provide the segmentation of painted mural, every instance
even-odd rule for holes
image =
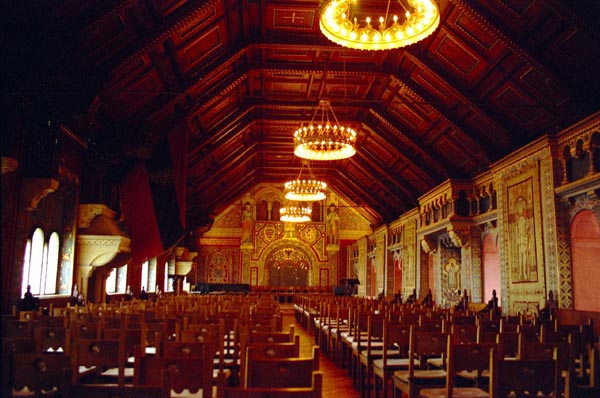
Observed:
[[[533,182],[531,178],[527,179],[507,187],[509,236],[510,265],[510,278],[513,283],[532,282],[537,282],[538,278],[537,250],[535,240],[536,232],[536,228],[534,220],[534,213]]]

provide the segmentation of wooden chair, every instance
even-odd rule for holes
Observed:
[[[398,321],[394,322],[386,320],[383,326],[383,347],[382,358],[374,359],[372,363],[374,391],[375,398],[379,398],[379,387],[381,387],[383,398],[387,398],[388,384],[394,371],[408,369],[409,361],[408,355],[410,340],[410,327],[402,322]]]
[[[328,355],[332,360],[336,361],[339,356],[339,339],[341,331],[347,331],[349,327],[348,319],[349,315],[348,303],[348,299],[336,297],[331,305],[329,314],[326,320],[326,324],[323,328],[323,344],[327,349],[323,352]]]
[[[34,329],[34,338],[37,348],[41,352],[64,352],[68,354],[70,351],[71,336],[70,329],[66,328],[63,326],[45,326],[37,325]]]
[[[358,318],[365,320],[369,313],[363,313],[363,309],[356,305],[352,305],[349,307],[348,322],[348,329],[339,333],[339,354],[342,368],[347,366],[350,375],[353,375],[353,366],[351,357],[352,349],[352,345],[357,338],[357,334],[360,329],[358,326]],[[366,329],[365,331],[360,333],[366,333]],[[366,328],[366,321],[365,326]]]
[[[169,386],[172,395],[181,395],[186,389],[190,396],[201,396],[205,398],[213,397],[213,387],[216,383],[217,390],[224,388],[224,375],[219,375],[219,380],[215,381],[213,377],[213,361],[216,351],[216,346],[212,343],[199,343],[163,342],[162,349],[155,355],[146,355],[142,352],[138,353],[135,360],[134,377],[134,385],[161,386],[156,383],[164,378],[164,372],[168,372]]]
[[[208,322],[204,323],[194,323],[186,325],[177,335],[179,342],[186,343],[214,343],[218,348],[213,360],[215,373],[214,376],[217,377],[218,373],[224,372],[228,372],[227,377],[231,376],[231,370],[233,367],[233,360],[229,358],[227,354],[231,354],[232,346],[226,346],[227,343],[221,323],[213,323]],[[236,360],[236,369],[238,364]]]
[[[353,379],[354,385],[359,386],[360,369],[361,365],[360,360],[360,354],[362,350],[367,348],[369,332],[368,334],[369,319],[373,314],[372,310],[368,309],[369,310],[362,310],[357,312],[354,322],[354,331],[352,336],[348,336],[346,343],[348,347],[349,359],[349,372]],[[380,346],[382,345],[382,341],[380,341]]]
[[[533,342],[540,341],[539,336],[539,330],[538,325],[528,324],[520,324],[517,329],[517,331],[526,342]]]
[[[158,379],[153,379],[151,384],[144,385],[135,383],[122,385],[116,384],[81,384],[74,387],[73,392],[73,398],[105,398],[109,397],[114,398],[171,398],[170,380],[168,371],[164,371],[157,375]]]
[[[575,387],[576,392],[575,396],[579,398],[595,398],[600,397],[600,357],[598,348],[589,348],[587,355],[588,371],[584,377]]]
[[[323,373],[320,371],[312,371],[312,381],[310,387],[281,387],[277,388],[263,387],[225,387],[223,393],[223,398],[322,398],[322,393]]]
[[[122,386],[125,382],[125,369],[126,359],[124,343],[120,339],[114,340],[92,339],[77,338],[73,340],[71,344],[71,353],[74,385],[92,383],[102,383],[108,381],[102,379],[102,373],[106,371],[110,371],[108,378],[113,379],[114,375],[112,369],[117,369],[117,383]]]
[[[346,304],[339,304],[335,310],[335,323],[331,324],[326,337],[328,340],[329,354],[331,359],[335,362],[341,358],[340,346],[341,338],[341,333],[348,332],[349,328],[349,321],[348,323],[349,311]]]
[[[453,336],[454,340],[461,343],[477,343],[477,332],[478,328],[474,323],[458,324],[453,323],[450,328],[450,332]]]
[[[126,385],[122,386],[114,385],[93,385],[89,384],[76,387],[73,393],[73,398],[159,398],[171,398],[171,392],[169,388],[168,381],[165,381],[161,387],[160,385],[154,386]]]
[[[368,396],[370,392],[371,378],[373,369],[372,363],[374,359],[382,358],[384,349],[383,336],[383,327],[385,316],[378,314],[373,314],[368,317],[367,326],[366,346],[363,350],[361,343],[357,345],[357,379],[361,398]],[[396,354],[392,351],[391,356]]]
[[[318,308],[319,316],[314,319],[314,344],[324,348],[324,352],[326,352],[325,335],[325,330],[329,324],[330,320],[334,315],[334,311],[335,303],[330,300],[324,300],[318,304]]]
[[[517,358],[519,355],[519,347],[520,335],[516,332],[504,332],[498,334],[496,342],[498,347],[498,358],[502,359],[511,358]]]
[[[573,369],[574,361],[572,355],[573,351],[569,342],[560,341],[556,342],[526,342],[521,337],[519,349],[519,359],[526,360],[554,360],[557,370],[556,384],[555,391],[566,394],[568,396],[572,394],[566,391],[574,387],[574,373]]]
[[[295,329],[294,325],[291,325],[289,331],[290,332],[265,331],[261,331],[255,330],[250,332],[249,337],[249,343],[251,344],[256,342],[275,343],[293,342],[295,334]]]
[[[133,370],[132,363],[134,362],[135,354],[138,349],[146,349],[144,342],[143,333],[142,329],[135,329],[131,328],[123,329],[103,329],[103,340],[119,340],[121,346],[120,350],[124,351],[121,353],[124,357],[125,364],[124,365],[124,374],[125,382],[131,382],[133,375]],[[118,380],[119,377],[120,367],[116,367],[105,370],[102,374],[103,379],[110,380],[108,379]]]
[[[3,396],[8,397],[15,397],[32,396],[36,398],[47,397],[72,397],[72,392],[71,385],[72,380],[70,359],[68,355],[64,354],[12,353],[9,363],[4,363],[3,366],[9,368],[8,374],[9,379],[3,381]]]
[[[38,354],[38,351],[36,343],[34,339],[30,337],[26,338],[22,337],[18,338],[2,337],[2,343],[1,360],[3,365],[0,367],[1,371],[2,389],[2,396],[10,397],[12,393],[9,383],[11,379],[11,365],[12,357],[16,355],[30,354],[33,355]]]
[[[445,333],[446,331],[447,324],[445,320],[440,318],[430,318],[422,314],[419,319],[418,330],[422,332],[434,332]]]
[[[313,382],[312,372],[319,370],[319,350],[318,346],[313,346],[313,353],[312,357],[283,358],[252,358],[248,357],[244,366],[243,387],[247,388],[251,387],[272,388],[307,387],[311,387]]]
[[[33,321],[22,321],[15,319],[2,319],[2,336],[4,339],[11,338],[33,338]]]
[[[556,390],[557,369],[555,360],[500,360],[492,361],[491,370],[490,389],[492,393],[492,398],[504,398],[512,396],[520,397],[525,396],[526,392],[534,397],[548,397],[561,396]]]
[[[411,327],[409,353],[409,365],[408,370],[395,371],[392,376],[394,387],[394,398],[399,397],[399,392],[407,393],[409,397],[417,397],[420,390],[423,388],[441,387],[445,385],[446,379],[446,370],[440,369],[430,370],[426,368],[427,359],[431,357],[445,357],[447,350],[447,334],[434,332],[416,332],[414,326]]]
[[[71,336],[72,339],[102,339],[102,333],[101,322],[97,320],[75,320],[70,322],[70,326]]]
[[[499,319],[479,318],[477,323],[480,328],[482,332],[492,332],[499,333],[500,331],[500,323],[501,323]]]
[[[485,343],[455,344],[451,336],[448,337],[447,359],[447,365],[446,384],[444,388],[425,388],[419,391],[420,397],[427,398],[490,398],[489,387],[486,376],[486,385],[481,387],[480,382],[484,372],[489,372],[491,364],[495,359],[495,353],[494,346],[489,343]],[[475,380],[474,386],[468,386],[460,387],[456,385],[457,375],[461,377],[464,377]]]
[[[300,357],[300,336],[295,336],[294,342],[284,342],[280,343],[268,342],[261,342],[253,343],[247,346],[245,355],[251,360],[255,358],[285,358]]]
[[[452,325],[469,325],[476,326],[476,318],[474,315],[470,315],[462,313],[453,313],[455,314],[451,314],[451,316],[450,320]]]

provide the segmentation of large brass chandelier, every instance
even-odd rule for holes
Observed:
[[[291,180],[284,183],[285,191],[285,198],[294,201],[318,201],[326,198],[325,192],[327,185],[325,182],[318,180],[313,176],[307,160],[304,160],[298,176],[295,180]],[[302,174],[305,164],[309,171],[309,179],[303,178]]]
[[[321,100],[310,122],[307,126],[303,126],[296,130],[294,134],[294,154],[299,157],[306,159],[317,160],[337,160],[352,157],[356,152],[355,146],[356,138],[356,134],[355,130],[349,127],[341,126],[332,109],[330,101],[325,100]]]
[[[357,5],[351,10],[352,0],[326,0],[323,5],[320,16],[320,28],[323,34],[330,40],[345,47],[362,50],[382,50],[398,48],[410,45],[419,41],[432,34],[438,26],[440,21],[440,15],[439,10],[434,0],[387,0],[387,6],[384,11],[383,6],[378,10],[366,10]],[[375,11],[379,11],[378,26],[373,26],[374,20],[372,16]],[[353,11],[362,18],[353,16]],[[402,10],[402,14],[394,12]],[[372,0],[368,4],[376,3]],[[390,10],[392,3],[394,7]]]
[[[286,204],[280,208],[280,220],[286,222],[307,222],[311,221],[312,208],[304,203],[300,202],[290,203]]]

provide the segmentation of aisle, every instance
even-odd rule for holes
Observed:
[[[358,398],[360,394],[358,390],[353,387],[352,380],[348,375],[347,369],[343,369],[337,365],[326,356],[322,354],[320,356],[320,370],[324,373],[323,388],[323,394],[322,398]],[[312,347],[314,343],[314,336],[308,334],[304,328],[295,321],[293,305],[282,305],[283,320],[282,322],[284,331],[288,331],[291,324],[295,325],[296,334],[300,336],[301,356],[310,356],[312,353]]]

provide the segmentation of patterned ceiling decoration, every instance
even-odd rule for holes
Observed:
[[[545,134],[557,132],[600,108],[600,6],[594,0],[513,0],[491,1],[439,0],[440,27],[428,38],[397,51],[355,51],[333,44],[319,32],[318,0],[269,1],[241,0],[60,0],[52,1],[19,1],[3,16],[6,75],[10,88],[21,95],[33,92],[61,116],[61,120],[90,145],[96,167],[116,182],[136,160],[147,158],[166,134],[180,128],[187,133],[187,225],[199,228],[257,184],[283,182],[297,176],[303,162],[293,155],[293,132],[301,122],[309,119],[320,100],[330,100],[340,122],[346,122],[357,131],[358,153],[350,159],[310,164],[314,174],[377,226],[389,222],[417,205],[419,197],[445,180],[473,177],[507,154]]]

